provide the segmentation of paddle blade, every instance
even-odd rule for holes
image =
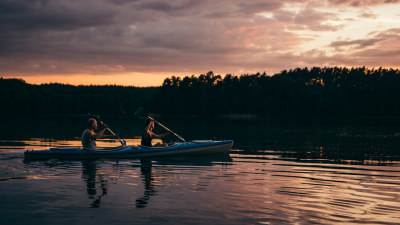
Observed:
[[[98,115],[93,114],[89,113],[88,114],[90,118],[93,118],[97,120],[97,121],[101,121],[100,116]]]
[[[140,107],[135,111],[135,114],[141,117],[148,118],[148,114],[147,111]]]

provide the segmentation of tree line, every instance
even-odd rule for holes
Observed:
[[[400,73],[399,69],[370,69],[363,67],[356,68],[330,67],[320,68],[298,68],[290,71],[285,70],[270,77],[265,73],[248,74],[237,76],[228,74],[223,77],[210,72],[196,76],[176,77],[166,78],[160,87],[151,87],[145,88],[110,85],[75,86],[57,83],[37,85],[28,84],[20,79],[0,79],[0,94],[1,114],[77,114],[91,112],[102,114],[121,114],[121,109],[132,114],[139,105],[152,112],[167,115],[200,115],[253,114],[264,116],[400,116]]]
[[[65,84],[55,83],[36,85],[27,83],[21,79],[8,79],[0,78],[0,114],[6,115],[37,114],[85,114],[89,113],[102,114],[112,114],[117,115],[123,112],[134,112],[137,106],[150,107],[158,88],[156,87],[139,88],[131,86],[103,85],[76,86]]]

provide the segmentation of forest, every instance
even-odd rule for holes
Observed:
[[[267,73],[245,74],[239,76],[228,74],[223,77],[210,72],[196,76],[176,77],[166,78],[160,87],[143,87],[107,85],[74,86],[65,84],[54,83],[37,85],[29,84],[21,79],[12,79],[0,78],[0,114],[87,114],[88,112],[100,114],[112,114],[117,115],[126,112],[132,115],[137,107],[142,107],[153,113],[164,115],[208,116],[236,114],[249,114],[263,116],[400,116],[400,71],[396,69],[370,69],[363,67],[356,68],[336,67],[315,68],[297,68],[289,71],[285,70],[270,77]]]
[[[121,114],[123,110],[130,112],[134,112],[138,106],[149,107],[151,106],[158,88],[156,87],[140,88],[129,86],[103,85],[77,86],[55,83],[37,85],[29,84],[21,79],[8,79],[0,78],[0,114],[6,115],[35,114],[87,114],[87,113],[115,115]]]

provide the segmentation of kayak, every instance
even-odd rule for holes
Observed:
[[[209,154],[222,153],[228,153],[233,144],[232,140],[223,141],[197,140],[189,142],[181,142],[173,143],[166,147],[149,147],[140,145],[136,146],[123,146],[107,148],[100,148],[96,150],[92,150],[79,147],[66,147],[50,148],[49,150],[29,151],[30,150],[24,152],[25,159],[29,160],[40,159],[49,159],[53,158],[60,159],[88,159],[111,158],[136,158],[145,157],[164,156],[187,155]]]

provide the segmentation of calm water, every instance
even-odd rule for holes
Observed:
[[[78,145],[87,120],[86,116],[37,116],[24,118],[14,117],[4,117],[0,119],[0,224],[206,224],[400,224],[400,152],[400,119],[381,119],[371,118],[351,119],[299,118],[267,118],[255,119],[233,118],[177,118],[159,117],[159,121],[187,140],[199,139],[234,140],[234,145],[229,155],[194,157],[80,161],[49,160],[45,161],[25,161],[22,153],[27,149],[43,150],[51,146],[71,146]],[[143,126],[142,121],[133,116],[104,116],[103,121],[107,123],[114,132],[125,138],[130,145],[138,144]],[[100,141],[99,146],[115,146],[119,144],[113,140]],[[160,128],[156,128],[155,133],[165,132]],[[176,141],[174,137],[165,141]]]

